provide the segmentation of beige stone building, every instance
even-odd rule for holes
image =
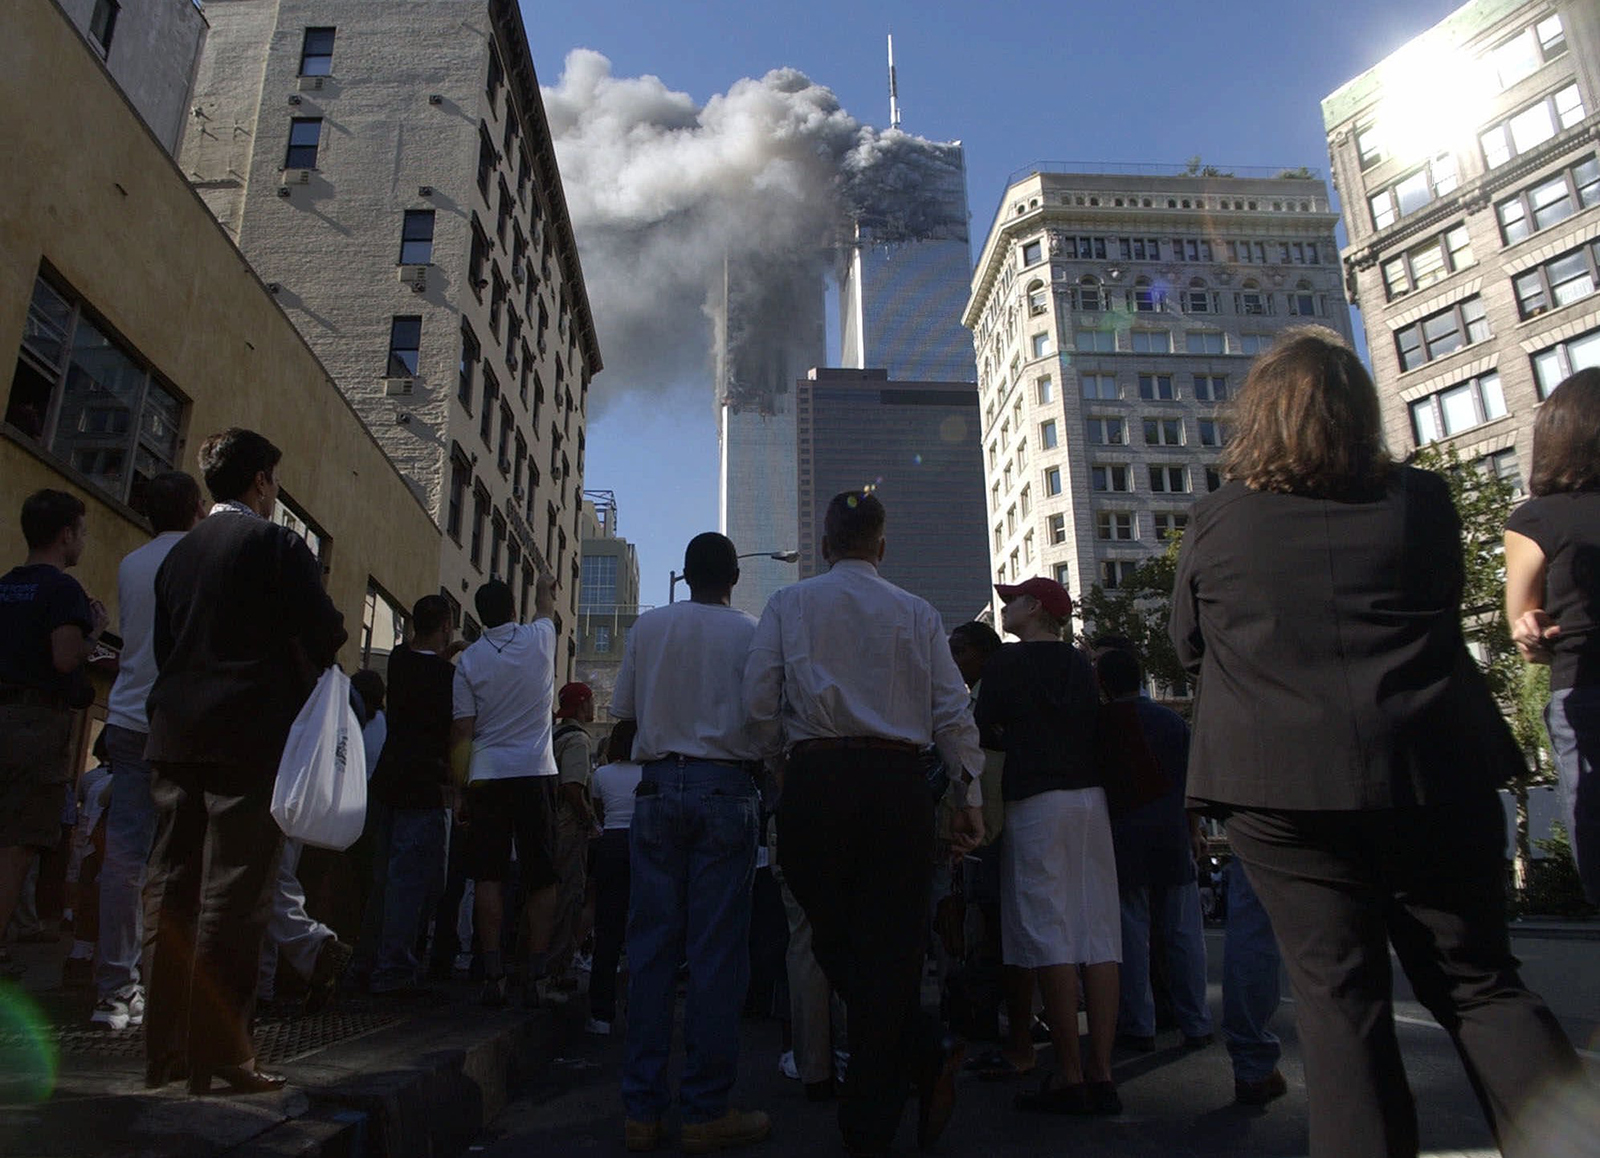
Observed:
[[[1326,186],[1310,176],[1191,176],[1055,172],[1036,169],[1016,176],[1006,190],[978,261],[962,322],[973,332],[978,368],[991,568],[996,583],[1047,574],[1079,596],[1094,584],[1113,589],[1186,523],[1194,497],[1220,485],[1216,465],[1226,434],[1219,407],[1242,383],[1252,358],[1286,325],[1313,322],[1350,334]]]
[[[9,568],[27,553],[16,517],[24,496],[43,486],[69,490],[86,500],[89,545],[76,575],[90,593],[106,602],[117,629],[116,574],[122,556],[150,540],[150,526],[139,511],[142,482],[156,472],[177,467],[197,474],[196,451],[204,436],[234,424],[258,429],[283,449],[281,519],[302,529],[323,565],[328,591],[345,616],[352,639],[340,656],[348,671],[364,663],[363,643],[384,644],[380,624],[363,624],[372,591],[408,602],[436,588],[439,530],[295,327],[206,208],[96,53],[53,0],[11,0],[0,7],[0,135],[28,162],[0,168],[0,345],[11,365],[0,379],[0,559]],[[39,116],[40,93],[72,93]]]
[[[527,38],[516,0],[213,0],[205,8],[210,26],[180,164],[445,533],[437,564],[439,589],[463,608],[464,629],[473,634],[472,593],[491,575],[509,580],[526,615],[539,567],[557,573],[562,673],[572,673],[580,566],[578,547],[588,388],[601,359]]]
[[[617,503],[613,492],[594,490],[585,493],[580,537],[581,571],[576,678],[590,685],[595,694],[597,721],[610,721],[609,707],[628,632],[642,611],[649,609],[640,605],[640,578],[636,547],[619,533]]]
[[[1373,369],[1383,397],[1390,449],[1403,456],[1428,443],[1447,440],[1520,486],[1529,462],[1533,414],[1542,398],[1573,370],[1600,363],[1600,6],[1591,0],[1475,0],[1323,100],[1323,116],[1348,239],[1343,255],[1349,299],[1361,308]]]

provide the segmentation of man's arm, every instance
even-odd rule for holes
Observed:
[[[933,738],[946,768],[952,770],[956,786],[958,807],[951,821],[951,844],[958,853],[969,852],[981,843],[985,832],[982,816],[983,796],[981,782],[983,757],[978,740],[978,731],[970,709],[970,693],[951,654],[938,617],[929,610],[924,634],[930,660]]]
[[[743,700],[747,717],[757,725],[774,725],[780,718],[784,677],[784,662],[781,633],[781,619],[775,599],[769,601],[760,618],[750,645],[743,681]]]
[[[475,717],[456,718],[451,724],[449,757],[452,781],[458,788],[467,785],[470,770],[470,758],[475,725]]]
[[[542,570],[537,579],[535,589],[535,618],[553,618],[555,607],[556,576],[552,572]]]

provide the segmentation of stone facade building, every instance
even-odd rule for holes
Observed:
[[[618,507],[611,491],[590,491],[585,493],[580,537],[581,579],[579,596],[577,665],[575,678],[589,684],[594,693],[597,721],[610,721],[609,707],[628,632],[644,608],[640,604],[640,577],[636,548],[618,532]]]
[[[1093,584],[1113,589],[1185,524],[1194,496],[1220,484],[1215,465],[1226,436],[1220,406],[1242,383],[1251,361],[1287,325],[1318,322],[1349,336],[1327,188],[1308,174],[1189,176],[1054,172],[1035,169],[1012,179],[979,257],[963,322],[975,335],[991,571],[997,583],[1047,574],[1079,597]]]
[[[601,358],[527,37],[516,0],[213,0],[206,9],[211,26],[180,161],[185,171],[445,533],[438,567],[440,591],[462,608],[463,629],[473,635],[472,594],[491,575],[511,582],[522,615],[529,613],[536,571],[547,566],[558,578],[559,673],[572,673],[580,566],[578,548],[588,389]]]
[[[1343,256],[1349,297],[1361,310],[1391,449],[1402,457],[1433,441],[1451,441],[1465,458],[1482,461],[1520,488],[1530,460],[1532,415],[1547,392],[1576,369],[1600,364],[1600,7],[1590,0],[1475,0],[1324,100],[1322,109],[1348,240]]]

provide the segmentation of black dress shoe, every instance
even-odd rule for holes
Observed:
[[[304,1010],[307,1015],[314,1015],[326,1009],[337,993],[339,982],[352,960],[354,951],[352,947],[334,937],[326,939],[319,952],[307,985]]]
[[[953,1036],[947,1036],[939,1042],[919,1081],[918,1147],[925,1151],[931,1149],[948,1124],[953,1113],[956,1095],[956,1077],[961,1071],[966,1049],[965,1042]]]
[[[233,1093],[259,1093],[276,1091],[288,1084],[285,1076],[267,1073],[255,1068],[247,1068],[235,1065],[218,1067],[210,1070],[196,1069],[191,1073],[189,1081],[189,1092],[194,1095],[210,1094],[213,1077],[222,1079]]]

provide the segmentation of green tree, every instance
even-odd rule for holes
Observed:
[[[1167,633],[1181,537],[1173,535],[1162,553],[1145,561],[1116,587],[1109,590],[1096,583],[1081,597],[1081,609],[1086,625],[1084,642],[1105,634],[1124,635],[1136,645],[1149,677],[1178,696],[1187,694],[1189,681]]]
[[[1306,166],[1301,166],[1282,170],[1276,175],[1278,179],[1315,179],[1315,173]]]

